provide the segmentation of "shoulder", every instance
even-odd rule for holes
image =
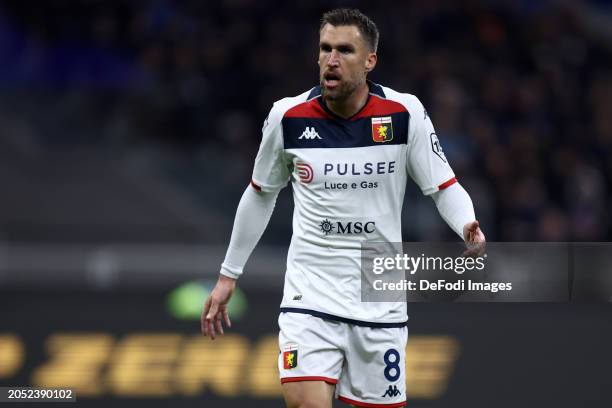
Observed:
[[[394,101],[399,103],[403,105],[413,117],[419,113],[424,114],[425,110],[423,105],[419,99],[415,95],[408,93],[403,93],[384,86],[380,86],[384,93],[386,99]]]
[[[290,97],[286,97],[275,102],[272,107],[266,120],[268,124],[279,124],[282,120],[286,113],[296,107],[310,100],[309,96],[312,95],[316,88],[313,88],[296,96]]]

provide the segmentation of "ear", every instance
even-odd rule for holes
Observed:
[[[377,61],[377,54],[375,53],[369,53],[366,60],[365,68],[366,72],[370,72],[371,71],[375,68]]]

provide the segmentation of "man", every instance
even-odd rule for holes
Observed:
[[[409,176],[419,185],[424,194],[432,196],[442,217],[469,245],[484,245],[485,238],[475,217],[471,199],[457,181],[443,153],[431,122],[419,100],[413,95],[400,93],[365,80],[377,63],[378,29],[368,17],[354,9],[337,9],[324,14],[320,30],[319,57],[320,85],[296,97],[282,99],[274,104],[264,124],[262,142],[255,162],[252,181],[240,201],[229,246],[217,285],[205,303],[202,319],[202,331],[213,338],[230,324],[226,306],[247,260],[268,223],[279,191],[291,180],[294,196],[293,235],[288,255],[284,291],[279,320],[279,367],[284,396],[288,407],[331,407],[334,392],[340,400],[356,406],[402,407],[406,400],[404,367],[407,336],[406,303],[366,303],[360,301],[360,246],[363,241],[401,242],[401,211],[406,183]]]

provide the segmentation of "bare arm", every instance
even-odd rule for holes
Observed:
[[[201,318],[201,329],[204,336],[210,336],[213,340],[217,333],[223,334],[223,322],[230,328],[231,324],[227,309],[227,305],[236,286],[236,281],[242,273],[244,266],[267,226],[275,205],[279,190],[271,192],[256,191],[252,186],[248,186],[241,199],[237,210],[229,246],[225,259],[221,266],[221,275],[215,287],[205,302]]]

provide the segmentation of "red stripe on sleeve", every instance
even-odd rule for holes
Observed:
[[[256,191],[261,192],[261,190],[262,190],[260,186],[256,184],[252,179],[250,183],[251,185]]]
[[[438,186],[438,189],[441,190],[445,189],[457,182],[457,178],[455,177],[453,177],[453,178],[443,183]]]

